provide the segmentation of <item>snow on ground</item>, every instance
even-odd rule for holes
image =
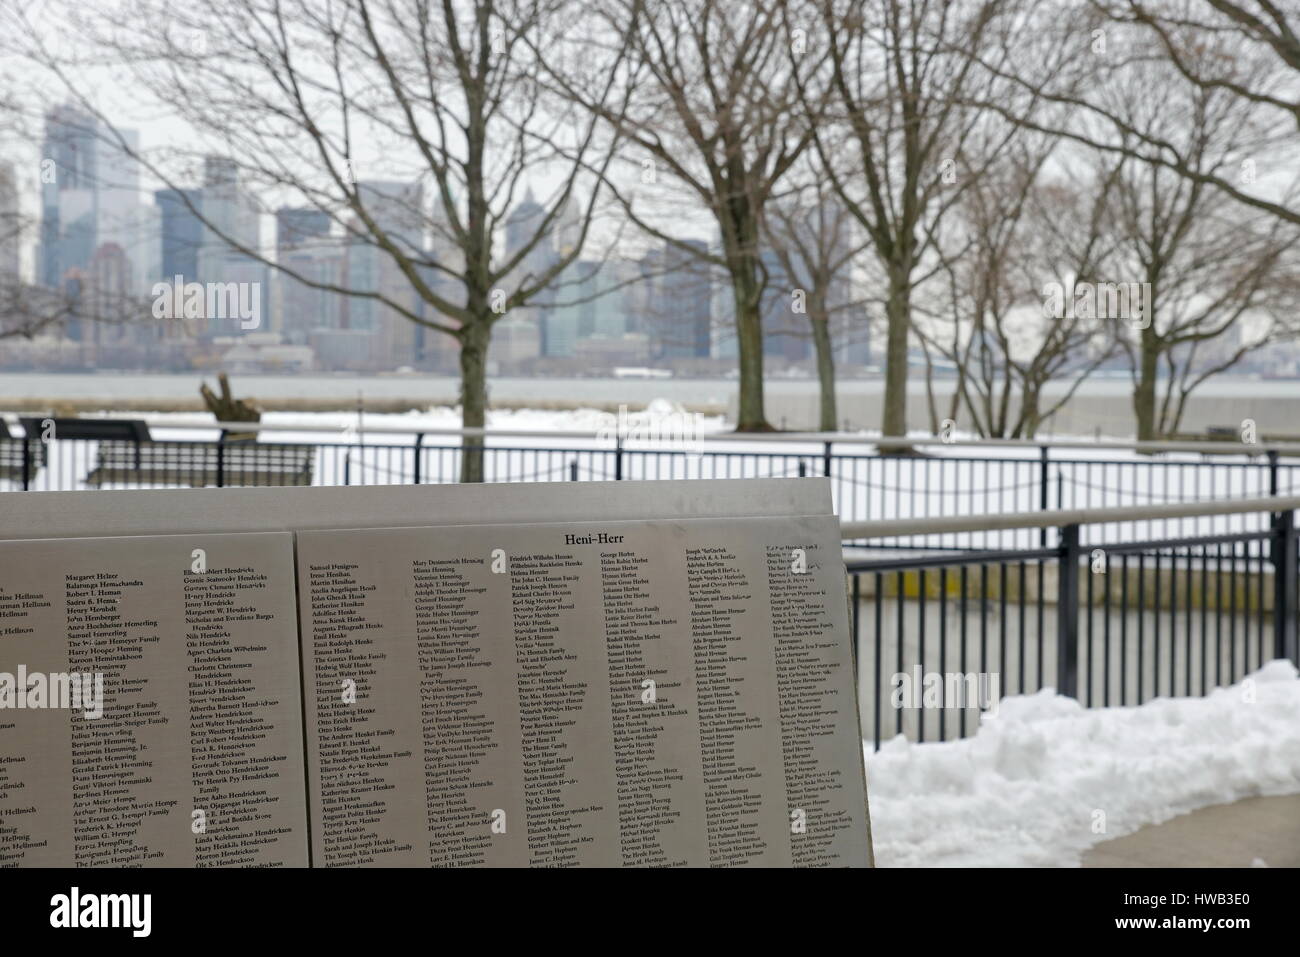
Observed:
[[[867,752],[869,796],[877,866],[1077,866],[1089,846],[1196,809],[1248,797],[1300,793],[1300,683],[1295,665],[1278,659],[1234,685],[1200,698],[1159,698],[1139,707],[1086,709],[1051,690],[1001,700],[996,718],[986,719],[975,736],[954,742],[915,744],[898,737],[884,744],[880,753]],[[1093,833],[1098,811],[1105,814],[1105,832]]]
[[[488,429],[548,432],[596,432],[615,429],[620,421],[635,426],[653,423],[656,417],[687,423],[705,436],[730,429],[723,417],[689,413],[679,404],[656,398],[643,410],[629,411],[622,420],[617,414],[592,408],[578,408],[569,410],[495,409],[487,411]],[[377,427],[410,429],[411,434],[421,430],[448,430],[461,428],[460,407],[435,406],[424,410],[395,413],[337,411],[331,412],[291,412],[275,411],[263,413],[261,423],[276,426],[275,441],[334,441],[338,438],[317,430],[323,426],[332,426],[349,433],[349,441],[355,441],[357,430]],[[168,422],[191,423],[206,416],[200,412],[117,413],[107,412],[107,416],[144,417],[161,433],[160,438],[210,438],[216,430],[166,427]],[[410,441],[410,435],[376,432],[365,436],[368,442],[403,444]],[[293,432],[293,426],[311,426],[311,431]],[[569,438],[564,444],[575,444]]]

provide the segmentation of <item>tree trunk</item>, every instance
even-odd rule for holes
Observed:
[[[817,368],[819,387],[819,431],[832,432],[838,428],[837,406],[836,402],[834,357],[829,327],[829,317],[825,308],[819,305],[810,310],[809,314]]]
[[[1037,386],[1022,390],[1022,395],[1019,421],[1014,438],[1033,439],[1040,426],[1040,410],[1041,400]]]
[[[483,319],[475,318],[465,326],[458,337],[460,342],[462,428],[484,428],[486,420],[486,368],[490,329],[489,323]],[[480,482],[484,481],[483,452],[485,436],[463,436],[460,478],[460,482]]]
[[[1133,396],[1133,402],[1137,425],[1137,440],[1142,441],[1153,441],[1159,437],[1156,419],[1156,393],[1158,366],[1160,356],[1157,339],[1150,329],[1144,329],[1141,336],[1138,373]]]
[[[733,277],[739,367],[737,432],[761,432],[774,431],[765,417],[763,379],[763,343],[761,305],[758,292],[758,282],[752,263],[746,262],[741,274]]]
[[[883,410],[881,430],[884,436],[904,436],[907,432],[907,405],[908,349],[910,326],[910,274],[900,267],[891,267],[889,273],[888,300],[886,306],[887,332],[885,386],[882,406]]]

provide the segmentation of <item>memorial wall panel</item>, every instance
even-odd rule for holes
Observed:
[[[837,522],[828,517],[303,531],[297,538],[314,857],[316,865],[710,866],[867,864],[866,802]]]
[[[870,863],[869,826],[838,526],[823,479],[510,486],[39,493],[0,497],[0,523],[14,540],[0,541],[0,866],[856,866]]]
[[[290,533],[0,541],[0,759],[0,866],[184,866],[307,865],[307,846],[292,537]]]

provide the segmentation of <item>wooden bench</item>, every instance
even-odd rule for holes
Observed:
[[[307,486],[311,485],[316,448],[312,445],[235,442],[220,447],[212,443],[109,440],[99,442],[95,467],[86,478],[86,484],[93,486],[116,484],[202,487]]]

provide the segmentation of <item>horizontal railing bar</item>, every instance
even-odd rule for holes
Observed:
[[[841,523],[841,539],[847,541],[915,535],[1058,527],[1069,525],[1088,525],[1145,520],[1191,518],[1259,512],[1284,512],[1300,508],[1300,496],[1279,496],[1244,499],[1157,505],[1055,510],[942,517],[874,520]]]
[[[1057,548],[1034,548],[996,550],[948,549],[900,558],[846,558],[846,566],[849,572],[900,570],[1058,558],[1062,552]],[[1099,543],[1084,546],[1084,553],[1098,547],[1109,554],[1124,553],[1137,553],[1169,549],[1250,542],[1269,542],[1275,535],[1269,531],[1260,531],[1118,543]],[[845,549],[861,549],[877,547],[860,545],[846,539],[842,544]],[[915,549],[915,546],[893,545],[880,548]]]
[[[1059,558],[1061,550],[1053,548],[1033,548],[1035,549],[955,552],[937,552],[897,559],[886,558],[870,559],[849,558],[845,563],[849,573],[877,571],[888,571],[1021,561]]]
[[[1246,443],[1223,441],[1153,441],[1066,439],[964,439],[944,440],[932,437],[900,437],[851,432],[715,432],[683,438],[668,430],[667,442],[702,441],[812,444],[873,445],[884,451],[920,448],[1103,449],[1143,452],[1191,452],[1257,456],[1272,452],[1300,457],[1300,442]],[[617,432],[619,438],[651,442],[654,438],[639,435],[635,426],[631,431],[551,430],[434,427],[378,422],[364,425],[359,431],[376,434],[391,434],[502,437],[581,438],[596,440],[612,440]],[[269,431],[337,433],[354,424],[238,422],[218,422],[200,417],[161,418],[123,415],[145,421],[151,429],[196,429],[252,432]],[[12,425],[17,425],[17,415],[0,416]],[[40,414],[24,414],[29,418],[39,418]]]
[[[1134,542],[1084,544],[1085,550],[1100,548],[1109,553],[1128,552],[1137,552],[1148,549],[1153,550],[1239,543],[1258,541],[1270,541],[1275,535],[1270,531],[1257,531],[1259,532],[1232,533],[1184,538],[1165,539]]]

